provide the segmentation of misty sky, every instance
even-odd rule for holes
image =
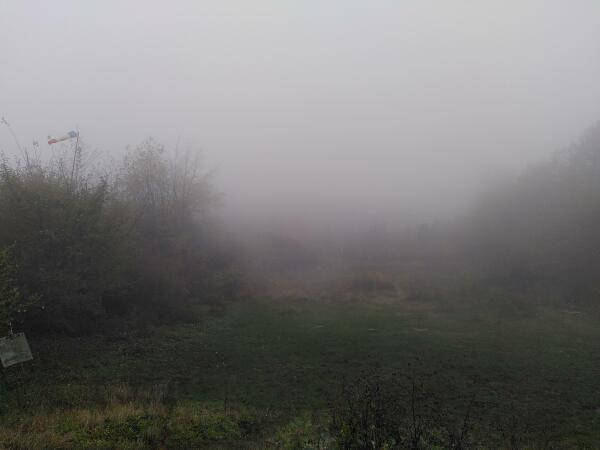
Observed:
[[[201,147],[207,167],[217,167],[217,187],[225,194],[224,209],[230,214],[247,214],[257,210],[272,220],[285,216],[301,222],[315,217],[369,220],[403,216],[428,220],[465,206],[488,180],[513,172],[569,143],[600,117],[600,0],[549,1],[411,1],[299,0],[249,1],[0,1],[0,116],[5,116],[25,146],[37,138],[47,152],[46,135],[59,135],[78,126],[87,144],[120,156],[126,147],[151,135],[171,148],[178,140]],[[0,146],[7,154],[15,151],[9,132],[0,127]]]

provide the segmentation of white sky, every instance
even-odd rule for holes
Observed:
[[[464,207],[489,179],[525,166],[578,138],[580,132],[600,118],[600,0],[551,1],[367,0],[179,1],[0,1],[0,116],[5,116],[25,146],[35,139],[45,142],[47,135],[60,135],[78,125],[87,143],[117,156],[126,148],[151,135],[171,148],[179,138],[202,148],[207,166],[218,168],[217,186],[225,195],[225,208],[230,215],[259,213],[272,217],[286,216],[301,221],[338,217],[347,220],[403,216],[433,218]],[[0,127],[0,149],[12,153],[15,147],[6,128]]]

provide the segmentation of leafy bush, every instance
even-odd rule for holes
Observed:
[[[4,334],[9,331],[12,323],[20,313],[26,311],[26,305],[17,284],[16,275],[17,277],[17,267],[13,260],[7,248],[0,251],[0,333]]]
[[[11,165],[5,159],[0,165],[0,267],[3,284],[0,300],[0,319],[4,323],[12,318],[25,299],[33,306],[20,316],[21,328],[34,332],[89,333],[104,327],[108,316],[113,315],[144,321],[160,322],[190,318],[191,304],[215,298],[215,292],[233,296],[238,286],[231,278],[215,276],[216,272],[231,272],[231,258],[215,270],[208,262],[219,249],[212,242],[212,229],[207,213],[216,200],[208,176],[200,172],[198,160],[189,154],[179,157],[168,157],[162,146],[150,139],[130,151],[119,171],[106,170],[100,174],[87,169],[80,148],[75,150],[73,166],[65,153],[46,163],[30,158],[25,165]]]

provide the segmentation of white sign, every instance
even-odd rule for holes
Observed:
[[[19,363],[32,360],[33,358],[30,348],[24,333],[18,333],[7,337],[0,338],[0,359],[2,364],[5,368],[13,365]]]

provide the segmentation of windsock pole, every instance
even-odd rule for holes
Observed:
[[[77,126],[76,131],[70,131],[66,134],[62,136],[55,138],[48,136],[48,145],[51,145],[71,139],[76,138],[74,153],[73,158],[71,176],[69,185],[70,189],[72,188],[74,179],[75,171],[75,167],[77,160],[77,156],[79,152],[79,130]]]

